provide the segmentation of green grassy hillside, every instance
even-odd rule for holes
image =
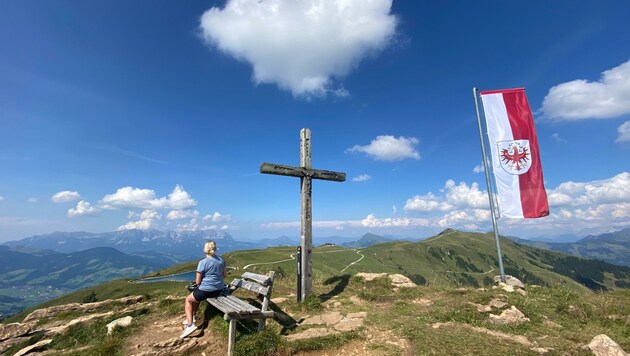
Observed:
[[[361,249],[353,249],[336,246],[322,246],[314,249],[313,259],[314,281],[322,282],[333,276],[343,274],[354,274],[358,272],[378,272],[397,273],[405,275],[418,284],[445,286],[467,286],[478,287],[492,285],[494,276],[499,274],[495,240],[493,234],[468,233],[451,230],[446,230],[440,234],[420,242],[390,242]],[[609,290],[627,287],[630,282],[630,268],[613,265],[603,262],[576,257],[518,244],[508,239],[501,238],[501,243],[505,272],[522,280],[526,283],[544,286],[566,285],[574,291],[601,290]],[[295,278],[296,268],[296,261],[290,258],[295,251],[294,247],[279,247],[264,250],[236,251],[224,256],[229,265],[240,270],[263,271],[270,269],[280,270],[289,278]],[[168,269],[171,273],[194,270],[193,263]]]
[[[432,354],[531,354],[535,345],[551,350],[553,354],[581,354],[583,346],[597,334],[606,333],[626,349],[630,346],[630,335],[627,328],[630,296],[630,290],[621,288],[630,278],[629,269],[525,246],[501,239],[506,272],[527,282],[527,295],[477,287],[486,285],[498,272],[493,235],[447,231],[421,242],[391,242],[362,249],[352,249],[335,246],[316,247],[313,252],[314,296],[301,305],[295,301],[296,281],[295,247],[284,247],[230,252],[223,255],[231,269],[227,282],[247,271],[265,273],[274,269],[277,273],[273,297],[287,297],[273,307],[285,317],[270,321],[266,333],[257,333],[246,323],[239,326],[236,355],[273,354],[284,355],[320,350],[333,354],[349,353],[358,348],[368,355]],[[187,293],[184,288],[186,282],[135,283],[131,280],[115,280],[61,297],[38,306],[37,308],[83,301],[92,296],[99,300],[144,294],[146,303],[133,328],[113,338],[105,338],[102,331],[105,321],[91,325],[87,330],[94,336],[77,338],[78,329],[57,337],[49,348],[59,350],[63,347],[87,347],[91,354],[103,354],[105,344],[108,354],[126,354],[125,348],[137,349],[131,340],[142,339],[135,333],[156,332],[153,325],[165,323],[179,324],[183,313],[181,301]],[[359,330],[303,341],[289,341],[280,336],[310,329],[310,325],[299,325],[296,331],[287,328],[289,323],[338,309],[344,316],[356,312],[366,312],[365,325]],[[495,325],[488,321],[488,315],[477,310],[479,304],[486,305],[496,298],[516,307],[532,321],[517,325]],[[419,287],[394,290],[386,277],[369,282],[352,276],[358,272],[381,272],[405,274],[415,280]],[[226,322],[209,308],[204,315],[211,320],[200,340],[206,338],[223,350],[227,332]],[[160,276],[194,270],[197,260],[160,270]],[[526,342],[503,341],[496,338],[498,334],[518,338]],[[20,322],[32,308],[4,322]],[[610,293],[592,293],[596,286],[607,288]],[[175,339],[180,331],[176,328],[164,336]],[[191,354],[202,354],[200,348]],[[454,337],[462,342],[453,343]]]

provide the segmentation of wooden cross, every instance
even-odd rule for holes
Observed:
[[[301,261],[302,270],[301,293],[300,300],[304,301],[306,297],[311,294],[312,288],[312,203],[312,179],[317,179],[341,182],[345,181],[346,177],[346,173],[312,169],[311,156],[311,138],[310,129],[304,127],[300,132],[300,167],[289,166],[269,163],[262,163],[260,167],[260,172],[266,174],[271,174],[296,177],[300,177],[301,181],[301,248],[302,252]]]

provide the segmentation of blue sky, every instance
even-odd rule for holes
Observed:
[[[500,219],[499,232],[524,237],[605,232],[630,225],[630,28],[627,23],[628,1],[451,1],[445,2],[366,0],[326,1],[263,0],[201,1],[24,1],[0,3],[0,242],[55,231],[103,232],[131,228],[186,229],[224,229],[239,240],[299,234],[299,179],[258,174],[260,162],[299,165],[299,129],[311,128],[314,168],[347,172],[345,183],[315,181],[313,191],[314,235],[358,236],[369,233],[423,238],[449,227],[473,231],[490,231],[485,179],[478,169],[481,159],[472,90],[525,87],[535,118],[552,216],[533,220]]]

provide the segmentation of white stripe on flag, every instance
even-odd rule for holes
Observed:
[[[502,93],[481,95],[487,124],[488,136],[493,139],[489,140],[491,151],[492,164],[498,192],[499,211],[501,215],[514,218],[522,218],[524,214],[522,209],[519,182],[519,176],[507,173],[501,166],[499,151],[496,141],[510,141],[514,139],[510,125]]]

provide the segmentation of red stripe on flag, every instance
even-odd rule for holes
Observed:
[[[549,215],[549,210],[546,192],[544,188],[544,182],[537,138],[531,111],[524,89],[520,89],[503,92],[503,97],[513,135],[514,140],[524,139],[529,141],[532,162],[529,171],[519,176],[520,191],[523,214],[525,218],[537,218]]]

